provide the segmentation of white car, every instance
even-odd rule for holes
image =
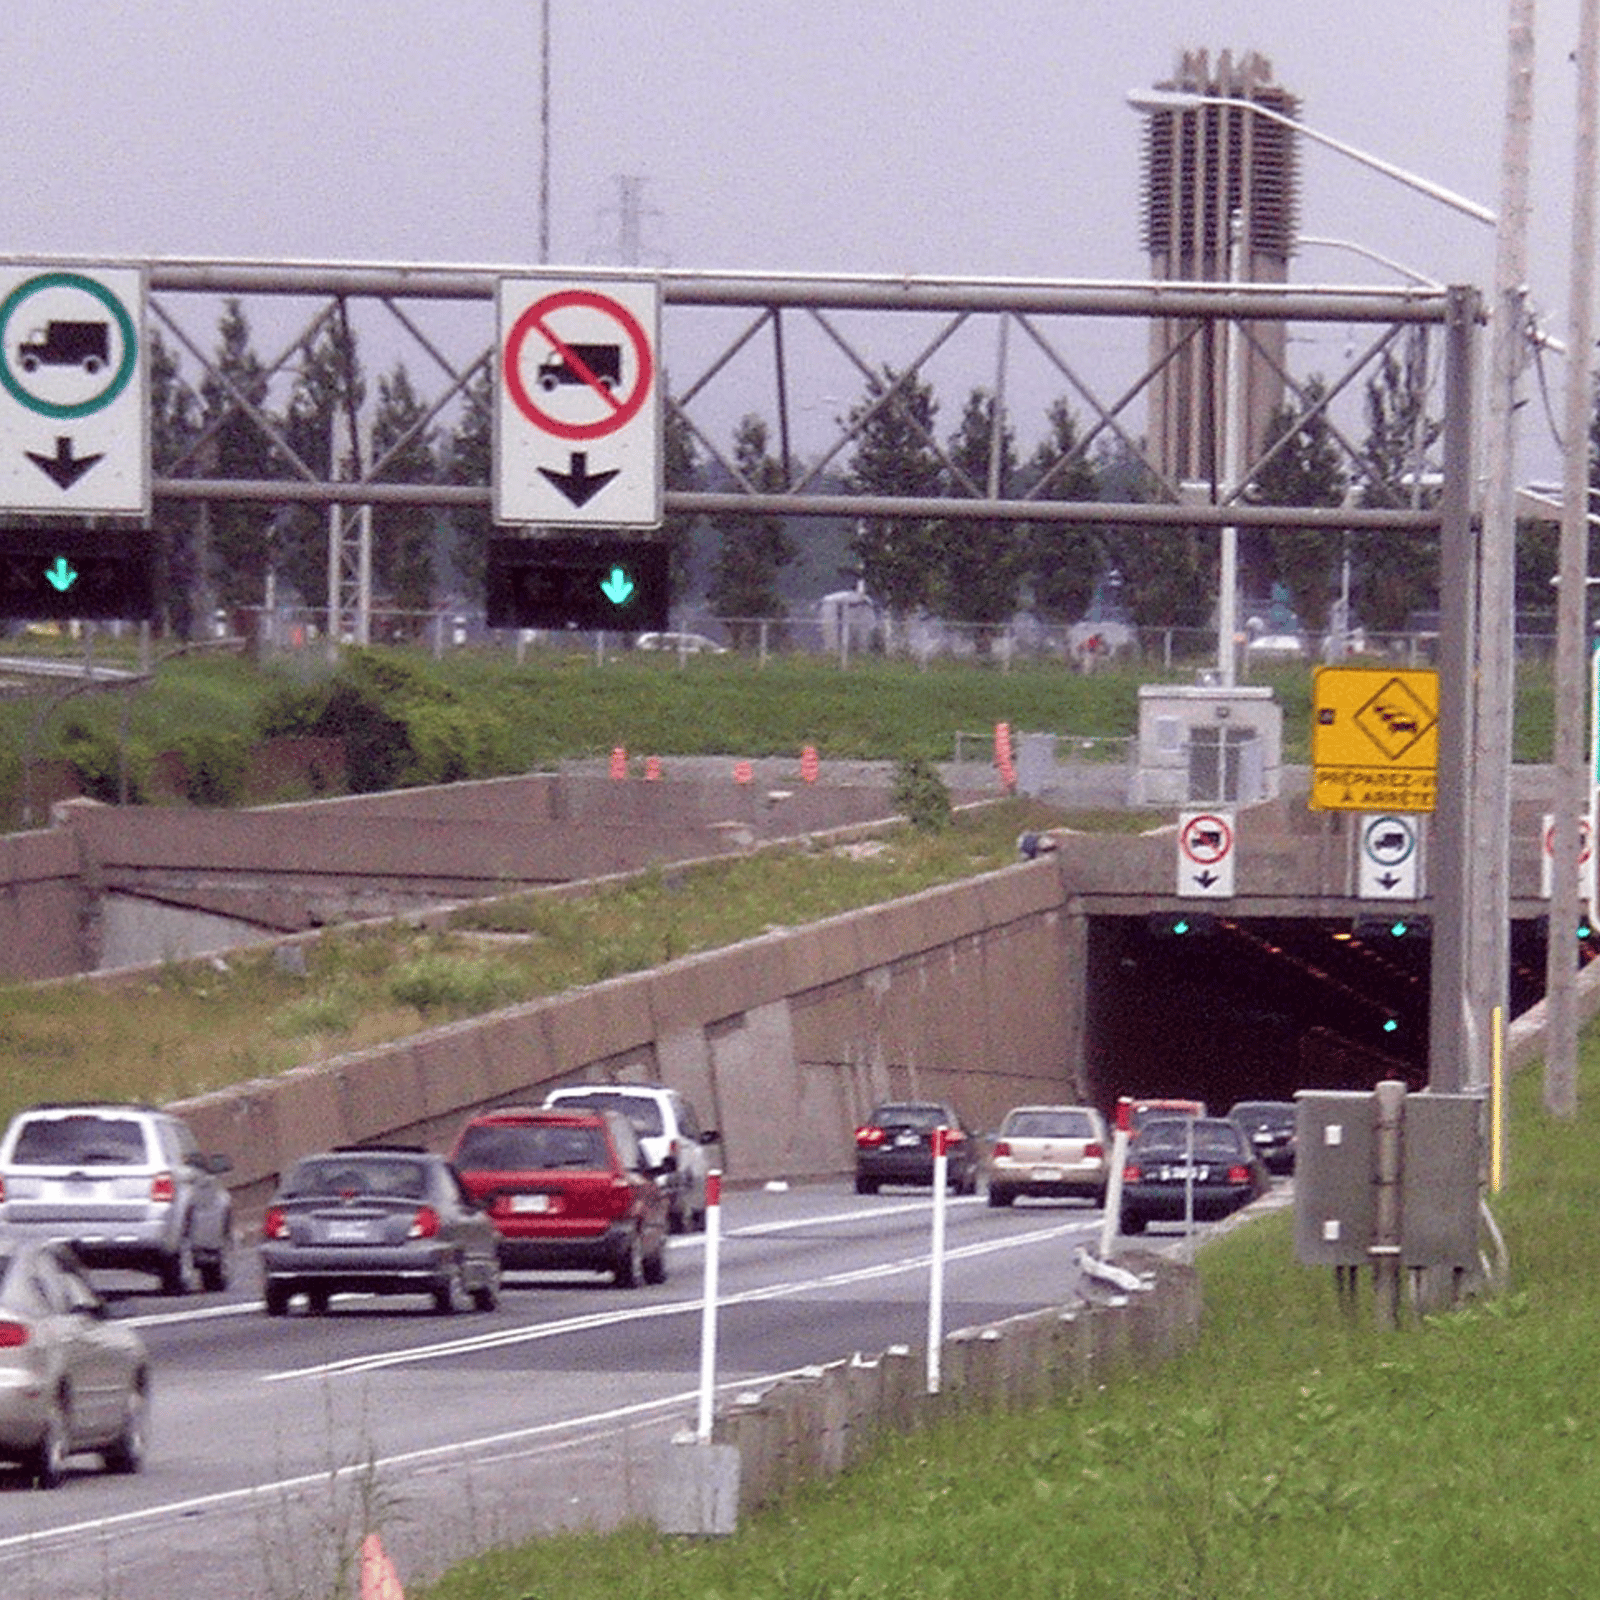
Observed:
[[[669,1226],[673,1232],[697,1231],[704,1226],[706,1209],[706,1180],[710,1165],[706,1149],[721,1142],[718,1130],[702,1128],[692,1104],[680,1092],[661,1085],[621,1084],[589,1084],[557,1088],[546,1096],[545,1106],[619,1111],[628,1119],[637,1134],[646,1165],[655,1169],[671,1158],[673,1165],[657,1179],[669,1197]]]
[[[701,634],[684,632],[646,632],[638,635],[635,641],[635,648],[642,651],[673,652],[687,654],[707,653],[716,654],[728,653],[726,647]]]

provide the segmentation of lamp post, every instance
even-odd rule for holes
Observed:
[[[1441,751],[1439,830],[1442,835],[1433,894],[1445,915],[1436,918],[1430,1022],[1430,1084],[1445,1091],[1485,1085],[1509,986],[1507,954],[1512,634],[1512,461],[1522,321],[1524,239],[1526,228],[1526,148],[1508,135],[1504,179],[1510,203],[1504,224],[1493,209],[1304,123],[1266,103],[1245,97],[1183,90],[1141,89],[1128,92],[1127,103],[1144,113],[1173,114],[1214,108],[1248,113],[1279,125],[1496,230],[1498,242],[1492,336],[1489,432],[1481,535],[1441,563],[1441,618],[1458,636],[1445,642],[1440,724],[1456,748]],[[1513,31],[1513,66],[1508,126],[1524,129],[1532,82]],[[1523,172],[1519,191],[1512,173],[1518,147]],[[1510,0],[1514,9],[1531,7],[1531,0]],[[1460,488],[1446,485],[1447,501]]]

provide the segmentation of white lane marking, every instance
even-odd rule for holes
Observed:
[[[624,1323],[665,1318],[699,1311],[702,1302],[697,1298],[587,1314],[540,1326],[504,1329],[408,1349],[376,1353],[313,1366],[260,1375],[260,1381],[274,1383],[364,1373],[400,1365],[513,1346]],[[929,1267],[932,1255],[926,1252],[804,1280],[774,1284],[723,1297],[723,1308],[762,1302],[870,1281]],[[949,1260],[969,1259],[1026,1245],[1046,1242],[1094,1226],[1080,1219],[1068,1224],[968,1244],[946,1252]]]

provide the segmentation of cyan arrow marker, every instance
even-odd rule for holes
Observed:
[[[613,566],[608,579],[601,583],[602,593],[614,604],[620,606],[634,593],[635,585],[621,566]]]
[[[71,566],[64,556],[58,556],[53,565],[46,570],[47,581],[60,592],[64,592],[75,583],[79,575]]]

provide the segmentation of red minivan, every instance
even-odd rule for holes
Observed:
[[[668,1197],[656,1178],[673,1164],[670,1156],[661,1169],[648,1165],[630,1121],[615,1110],[514,1108],[498,1109],[473,1117],[460,1132],[450,1156],[470,1194],[485,1208],[498,1233],[501,1266],[506,1270],[590,1270],[610,1273],[618,1287],[664,1283],[667,1273]]]

